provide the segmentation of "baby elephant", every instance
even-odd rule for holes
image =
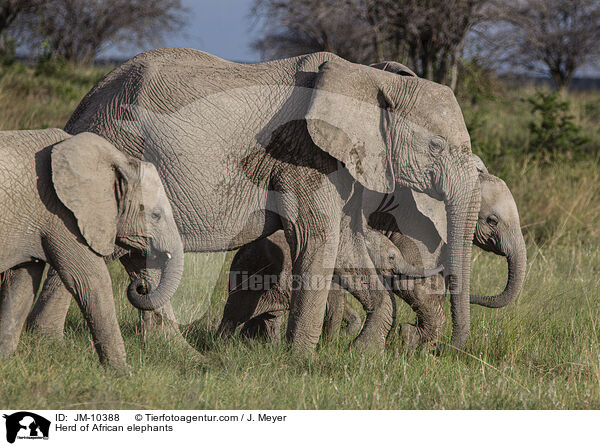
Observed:
[[[230,291],[218,332],[219,336],[230,337],[239,324],[245,324],[241,332],[249,337],[264,336],[271,341],[278,342],[280,338],[280,328],[283,314],[289,309],[292,289],[296,285],[291,278],[292,267],[289,246],[282,231],[243,247],[235,254],[230,270]],[[351,218],[343,218],[341,225],[340,240],[332,284],[327,303],[324,328],[326,337],[336,336],[344,316],[355,324],[357,316],[352,310],[344,307],[345,297],[344,289],[352,293],[362,304],[367,311],[375,304],[371,301],[373,286],[383,286],[377,274],[387,277],[406,276],[423,278],[437,275],[441,271],[441,267],[426,270],[406,260],[403,252],[383,233],[366,227],[360,232],[353,232]]]
[[[72,136],[58,129],[0,132],[0,271],[2,275],[2,287],[0,291],[0,355],[12,354],[16,349],[22,328],[39,284],[45,261],[55,268],[65,286],[74,296],[86,320],[101,362],[120,370],[128,371],[125,349],[116,317],[110,277],[103,257],[112,254],[116,245],[152,262],[160,262],[163,272],[161,283],[151,292],[140,294],[144,287],[139,283],[132,283],[128,295],[133,305],[144,310],[159,308],[168,302],[178,286],[183,270],[183,246],[173,218],[172,210],[157,172],[152,164],[129,158],[104,139],[89,132]]]
[[[279,328],[283,314],[289,307],[289,292],[280,291],[277,280],[274,287],[253,291],[239,291],[240,279],[251,281],[253,276],[279,275],[291,268],[290,252],[281,232],[245,246],[238,251],[232,263],[230,277],[230,292],[219,331],[229,333],[240,323],[245,323],[243,332],[252,337],[264,332],[270,339],[278,340]],[[377,234],[392,242],[402,259],[415,269],[425,271],[443,263],[446,256],[446,219],[444,203],[403,188],[393,194],[393,202],[386,206],[390,209],[370,214],[368,220],[369,235],[376,240]],[[483,249],[507,258],[508,276],[504,291],[494,296],[471,296],[471,303],[487,307],[504,307],[514,300],[522,289],[525,276],[526,252],[516,204],[506,184],[499,178],[490,174],[478,157],[476,163],[479,173],[481,201],[473,244]],[[401,323],[401,333],[407,348],[412,349],[427,343],[436,343],[444,325],[443,303],[446,291],[442,273],[426,278],[406,277],[394,283],[394,292],[412,307],[417,317],[415,324]],[[326,326],[332,334],[338,331],[342,313],[348,313],[343,290],[332,288],[328,297]],[[347,290],[361,301],[361,292],[346,286]],[[377,193],[366,197],[366,202],[381,200]],[[345,249],[340,243],[338,263]]]

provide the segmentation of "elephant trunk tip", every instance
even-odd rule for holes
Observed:
[[[142,310],[150,310],[154,309],[150,304],[147,298],[151,291],[151,286],[149,282],[141,278],[137,278],[130,283],[127,290],[127,297],[131,304],[136,308]]]

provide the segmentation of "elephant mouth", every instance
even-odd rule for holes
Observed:
[[[149,282],[144,279],[140,279],[136,285],[136,289],[135,287],[136,292],[140,295],[148,295],[151,291],[151,287]]]
[[[476,239],[474,244],[483,250],[489,252],[491,252],[497,255],[506,257],[507,255],[501,247],[499,242],[493,239],[486,239],[484,243],[480,243],[482,242]]]

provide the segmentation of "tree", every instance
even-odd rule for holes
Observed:
[[[600,54],[600,0],[512,0],[494,3],[492,16],[496,17],[495,26],[488,27],[487,36],[491,52],[501,63],[507,62],[513,65],[519,65],[528,71],[550,75],[558,89],[566,88],[577,69],[587,64],[596,62]]]
[[[8,35],[9,31],[14,31],[14,25],[18,18],[24,14],[32,12],[36,7],[40,5],[41,0],[0,0],[0,53],[5,52],[10,44],[11,39]]]
[[[407,56],[415,70],[420,76],[450,85],[452,89],[456,87],[459,63],[466,39],[475,24],[484,19],[487,0],[447,0],[442,2],[435,0],[388,0],[383,2],[386,12],[382,14],[388,22],[386,27],[393,51],[392,55],[399,59]]]
[[[365,62],[373,59],[369,36],[371,30],[356,14],[355,2],[347,0],[308,0],[302,1],[256,0],[251,13],[254,17],[261,17],[260,26],[262,30],[262,37],[253,44],[260,51],[263,58],[276,58],[287,57],[319,51],[329,51],[354,62]]]
[[[261,18],[262,37],[255,43],[265,57],[283,57],[318,51],[330,51],[352,61],[363,63],[371,63],[387,59],[403,62],[412,68],[421,76],[455,87],[460,56],[468,34],[476,23],[483,18],[484,7],[488,0],[449,0],[442,2],[433,0],[309,0],[302,2],[290,0],[255,0],[253,13]]]
[[[53,53],[76,63],[91,63],[97,55],[109,46],[139,46],[149,43],[155,45],[159,43],[163,35],[176,29],[183,23],[181,13],[185,11],[181,4],[181,0],[47,0],[26,18],[27,28],[33,44],[39,47],[45,42]]]

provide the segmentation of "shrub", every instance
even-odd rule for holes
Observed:
[[[15,62],[16,58],[16,44],[15,40],[10,38],[5,34],[0,34],[0,64],[5,66],[10,65]]]
[[[546,93],[539,91],[525,100],[531,105],[531,112],[535,118],[528,124],[531,135],[529,143],[529,152],[537,157],[545,159],[561,156],[571,156],[585,151],[586,146],[591,140],[582,134],[582,129],[574,123],[574,118],[569,112],[570,105],[568,101],[560,99],[559,92]]]

